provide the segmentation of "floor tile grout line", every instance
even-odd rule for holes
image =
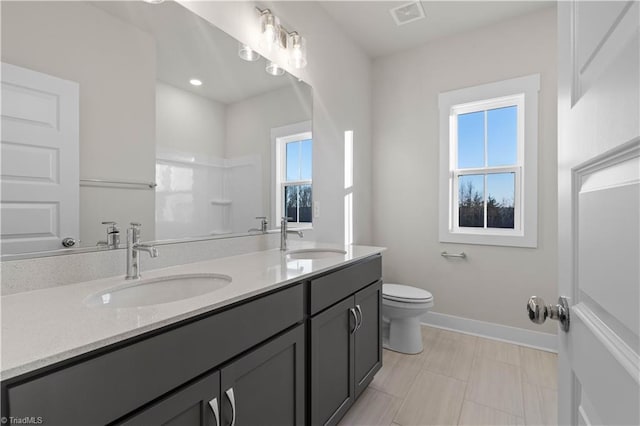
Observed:
[[[520,415],[510,412],[478,402],[473,399],[467,398],[467,394],[465,392],[465,400],[490,408],[500,411],[519,418],[524,418],[525,414],[524,399],[524,391],[522,375],[523,373],[521,367],[516,365],[497,360],[487,357],[479,357],[473,361],[480,359],[484,359],[496,363],[508,366],[510,368],[516,368],[518,371],[518,375],[520,383],[520,399],[522,403],[522,415]],[[470,378],[469,383],[472,382]]]
[[[498,412],[514,417],[520,418],[524,420],[524,415],[520,416],[498,408],[492,407],[483,403],[468,399],[464,398],[464,402],[469,402]]]
[[[463,393],[462,403],[461,403],[458,414],[456,423],[454,424],[459,425],[460,423],[460,421],[462,412],[464,405],[465,400],[466,402],[466,394],[469,383],[467,382],[465,382],[465,389]]]

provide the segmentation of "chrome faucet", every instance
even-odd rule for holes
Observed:
[[[302,230],[288,230],[288,220],[292,218],[285,217],[281,217],[281,241],[280,250],[283,251],[287,250],[287,246],[288,236],[289,233],[293,233],[297,234],[302,239],[304,235]]]
[[[141,224],[132,222],[131,227],[127,229],[127,270],[125,279],[129,280],[140,279],[140,259],[139,252],[142,251],[147,252],[152,259],[158,256],[158,252],[155,246],[140,243],[140,230]]]
[[[107,237],[105,241],[98,241],[97,246],[101,247],[103,246],[109,249],[114,249],[119,248],[120,242],[120,231],[118,227],[116,222],[112,221],[103,221],[102,224],[107,226],[107,231],[106,229]]]
[[[261,221],[260,224],[260,228],[252,228],[247,231],[250,232],[258,232],[267,233],[268,221],[266,217],[266,216],[255,217]]]

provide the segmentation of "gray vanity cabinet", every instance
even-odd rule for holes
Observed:
[[[274,426],[303,425],[305,416],[305,344],[304,325],[299,326],[231,363],[221,369],[221,390],[222,418],[221,425],[227,426],[233,424],[240,426],[248,425]]]
[[[16,418],[41,416],[45,425],[84,426],[125,422],[129,424],[160,424],[215,425],[208,403],[214,397],[219,402],[225,398],[224,390],[234,385],[239,405],[247,407],[247,411],[237,411],[237,426],[242,416],[258,416],[258,409],[272,416],[262,405],[263,401],[251,401],[257,395],[277,408],[289,411],[286,418],[298,418],[304,410],[304,376],[301,372],[304,340],[303,285],[294,285],[187,322],[125,342],[115,348],[106,348],[95,354],[89,354],[43,371],[2,382],[2,416]],[[221,412],[227,413],[228,407],[223,403]],[[246,390],[255,385],[253,396]],[[249,424],[255,418],[249,417],[243,424]],[[298,424],[297,420],[280,424]],[[277,397],[270,394],[276,389]],[[262,377],[265,381],[258,389]],[[255,409],[256,413],[246,414]]]
[[[201,379],[174,392],[167,397],[118,424],[129,426],[161,425],[190,426],[268,425],[289,426],[304,424],[304,325],[299,325],[293,329],[237,359]]]
[[[359,315],[359,324],[358,328],[354,334],[355,360],[355,395],[357,399],[372,380],[374,375],[382,367],[382,283],[378,282],[356,293],[355,298],[356,307],[361,307],[358,311]]]
[[[310,405],[310,424],[315,425],[335,425],[344,415],[373,378],[382,365],[381,304],[381,258],[377,256],[314,280],[310,281],[310,307],[313,314],[309,321]],[[336,297],[342,297],[339,301],[322,310],[322,304],[317,303],[318,299],[331,303]],[[314,302],[314,294],[317,298]]]
[[[128,426],[141,425],[139,426],[153,425],[176,426],[203,426],[218,425],[219,414],[220,388],[220,372],[216,371],[176,392],[166,398],[119,424]],[[214,406],[218,411],[214,413]]]
[[[312,318],[310,322],[311,346],[310,362],[311,366],[311,425],[335,424],[343,417],[355,400],[354,377],[354,338],[353,331],[356,325],[355,319],[350,312],[354,305],[353,297],[350,297]]]

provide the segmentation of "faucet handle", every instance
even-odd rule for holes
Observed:
[[[131,224],[130,231],[132,235],[132,243],[137,244],[139,243],[140,239],[140,228],[142,227],[142,223],[132,222],[131,221],[130,226]]]
[[[119,230],[117,226],[117,222],[113,221],[104,221],[100,223],[104,224],[102,225],[107,225],[107,233],[118,232],[119,232]]]

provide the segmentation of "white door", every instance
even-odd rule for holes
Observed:
[[[558,106],[559,253],[559,294],[568,297],[571,323],[568,332],[559,331],[559,424],[640,425],[640,272],[640,3],[636,1],[569,2],[559,1],[558,6],[559,67]]]
[[[79,84],[13,65],[2,63],[1,177],[1,254],[11,254],[64,248],[62,242],[64,238],[78,239],[79,219]]]

